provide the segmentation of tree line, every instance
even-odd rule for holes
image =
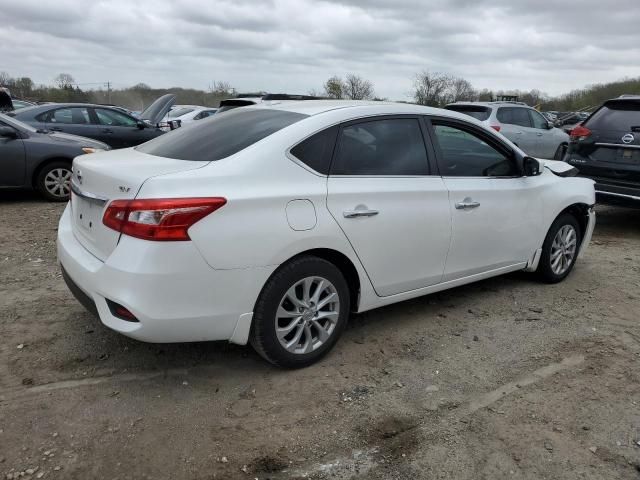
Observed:
[[[413,102],[422,105],[438,107],[457,101],[491,101],[503,95],[517,95],[519,100],[543,110],[576,111],[598,106],[606,100],[624,94],[640,94],[640,77],[624,79],[612,82],[592,85],[553,97],[539,90],[503,90],[477,89],[466,79],[440,72],[422,71],[414,76],[411,93]],[[5,72],[0,72],[0,85],[10,89],[14,97],[39,102],[84,102],[121,105],[132,110],[142,110],[158,97],[167,93],[176,94],[176,104],[195,104],[214,107],[219,105],[220,101],[239,93],[226,81],[213,81],[207,90],[183,88],[155,89],[144,83],[139,83],[131,87],[111,89],[106,84],[83,89],[69,73],[61,73],[55,77],[50,85],[37,85],[28,77],[13,77]],[[309,94],[325,98],[363,100],[387,100],[376,95],[373,82],[355,74],[347,74],[344,78],[335,75],[326,80],[319,89],[309,90]],[[301,93],[297,92],[271,92],[276,93]],[[266,92],[255,92],[254,95]]]

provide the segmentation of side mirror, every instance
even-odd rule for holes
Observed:
[[[146,128],[146,125],[144,121],[140,120],[139,119],[136,123],[138,129],[142,130],[142,129]]]
[[[548,121],[547,124],[547,129],[549,129],[549,130],[554,128],[555,126],[554,122],[550,121]]]
[[[543,170],[543,166],[540,161],[532,157],[526,156],[523,160],[523,172],[526,177],[532,176],[536,176],[541,175]]]
[[[0,137],[5,138],[9,138],[14,139],[18,137],[18,132],[14,129],[10,127],[6,126],[0,126]]]

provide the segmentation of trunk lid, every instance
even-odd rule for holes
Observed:
[[[110,201],[116,199],[134,199],[143,184],[148,178],[200,168],[209,162],[177,160],[145,154],[133,149],[123,149],[114,151],[77,157],[73,164],[71,203],[72,229],[79,242],[91,253],[104,262],[117,245],[120,234],[104,225],[102,221],[105,209]]]

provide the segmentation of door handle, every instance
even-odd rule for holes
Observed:
[[[480,202],[473,201],[471,198],[467,197],[461,202],[457,202],[455,205],[455,208],[461,210],[467,210],[479,207],[480,206]]]
[[[343,214],[344,218],[370,217],[373,216],[378,215],[379,211],[375,210],[363,209],[354,209],[356,210],[344,211]]]
[[[520,131],[516,131],[513,133],[517,134],[521,134],[524,132]]]
[[[106,128],[107,129],[103,129],[102,132],[105,133],[113,133],[113,130]]]
[[[62,131],[62,128],[60,127],[50,127],[49,130],[54,131]]]
[[[543,136],[543,133],[542,132],[538,132],[537,135],[538,136]]]

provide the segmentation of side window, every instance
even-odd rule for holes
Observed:
[[[328,175],[338,130],[338,126],[334,126],[317,133],[306,139],[291,149],[290,153],[312,169],[324,175]]]
[[[530,114],[533,126],[533,128],[547,130],[548,124],[547,120],[539,113],[533,110],[528,110],[529,114]]]
[[[528,114],[528,109],[517,107],[499,107],[497,114],[497,118],[499,122],[507,124],[511,124],[520,126],[525,127],[532,127],[531,120]]]
[[[137,121],[130,117],[117,111],[97,108],[95,111],[100,125],[109,126],[121,126],[128,127],[137,125]]]
[[[426,149],[418,120],[409,118],[399,118],[368,121],[343,127],[340,132],[338,152],[331,168],[331,175],[429,175],[429,169]]]
[[[486,142],[479,136],[469,131],[450,125],[434,123],[435,136],[441,152],[441,161],[440,168],[442,176],[482,177],[501,176],[517,176],[518,172],[514,163],[510,158]]]
[[[85,108],[73,107],[75,108],[65,108],[57,109],[49,113],[47,120],[47,122],[61,124],[89,124],[91,123],[87,109]]]

